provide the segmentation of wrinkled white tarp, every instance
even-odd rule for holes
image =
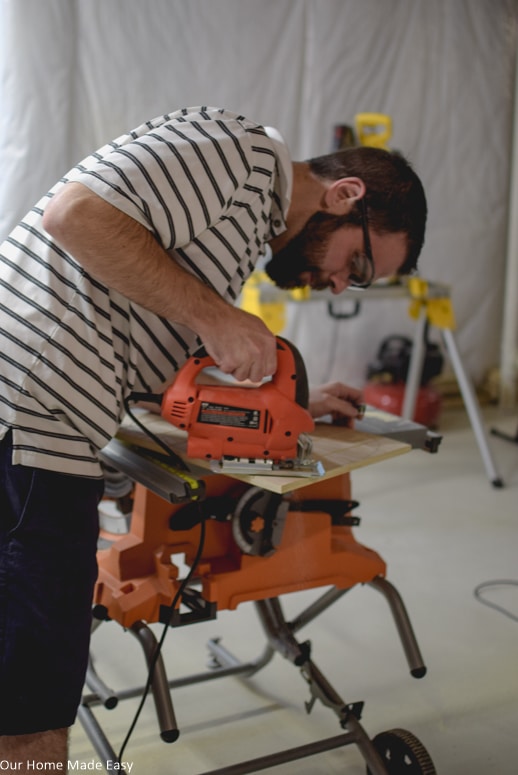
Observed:
[[[187,105],[216,104],[241,112],[280,130],[297,160],[331,150],[334,124],[352,123],[356,112],[371,111],[389,114],[394,124],[391,145],[406,154],[424,179],[430,207],[428,235],[420,269],[425,278],[450,284],[458,326],[457,340],[466,369],[476,381],[499,362],[510,176],[517,12],[517,0],[291,0],[98,0],[0,0],[0,237],[4,237],[18,218],[77,160],[106,141],[156,115]],[[366,363],[373,359],[384,335],[413,332],[405,302],[363,303],[360,316],[352,320],[336,321],[328,317],[326,304],[318,302],[291,309],[287,334],[304,353],[311,382],[332,378],[363,384]]]

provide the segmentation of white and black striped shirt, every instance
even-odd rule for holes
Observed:
[[[291,186],[291,167],[285,146],[258,124],[222,109],[190,108],[156,118],[98,150],[71,170],[27,215],[0,247],[0,438],[12,427],[14,445],[13,462],[72,474],[97,477],[101,475],[96,453],[116,432],[124,412],[124,400],[132,391],[160,393],[200,342],[190,329],[160,318],[96,281],[68,254],[55,245],[41,225],[43,210],[54,193],[68,181],[79,181],[151,231],[166,250],[174,250],[185,268],[211,285],[223,297],[233,303],[269,239],[284,231]]]

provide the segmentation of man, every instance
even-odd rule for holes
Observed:
[[[8,761],[66,762],[66,729],[73,723],[83,683],[88,647],[92,591],[96,576],[97,505],[102,493],[102,472],[96,454],[116,432],[124,414],[124,399],[133,391],[160,393],[187,357],[203,343],[222,371],[242,380],[259,381],[276,371],[276,340],[260,319],[234,306],[242,286],[268,244],[273,254],[266,271],[282,287],[330,288],[333,294],[414,268],[423,243],[426,214],[425,196],[419,179],[401,156],[363,147],[295,164],[277,133],[234,113],[212,108],[191,108],[154,119],[98,150],[75,167],[32,210],[1,246],[0,308],[0,759]],[[361,392],[336,382],[313,391],[310,403],[311,414],[354,418]]]

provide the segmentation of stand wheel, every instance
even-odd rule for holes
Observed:
[[[372,743],[382,759],[388,775],[436,775],[436,771],[432,761],[427,751],[418,738],[408,731],[403,729],[393,729],[388,731],[380,733],[374,737]],[[372,775],[371,770],[367,767],[367,775]]]

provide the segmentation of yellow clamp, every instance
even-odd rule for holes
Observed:
[[[300,288],[294,289],[289,291],[289,295],[292,300],[297,301],[306,301],[310,299],[311,295],[311,288],[308,286]]]
[[[252,274],[243,287],[240,306],[244,310],[260,318],[270,330],[274,334],[280,334],[284,328],[286,321],[284,300],[273,298],[267,302],[261,300],[262,290],[261,286],[266,283],[272,284],[265,272],[258,272]]]
[[[311,294],[311,289],[307,287],[286,291],[279,290],[264,271],[255,271],[246,282],[242,290],[240,308],[259,317],[274,334],[281,334],[286,324],[285,302],[287,298],[296,301],[308,301]]]
[[[389,150],[388,142],[392,133],[392,122],[390,117],[384,114],[374,113],[357,113],[354,119],[356,132],[358,140],[361,145]]]
[[[425,306],[427,318],[430,324],[442,329],[455,330],[456,324],[452,302],[448,296],[433,298],[429,298],[429,286],[427,281],[420,278],[414,278],[412,277],[407,279],[407,286],[410,294],[413,299],[410,305],[409,310],[410,318],[419,319],[423,306]]]

